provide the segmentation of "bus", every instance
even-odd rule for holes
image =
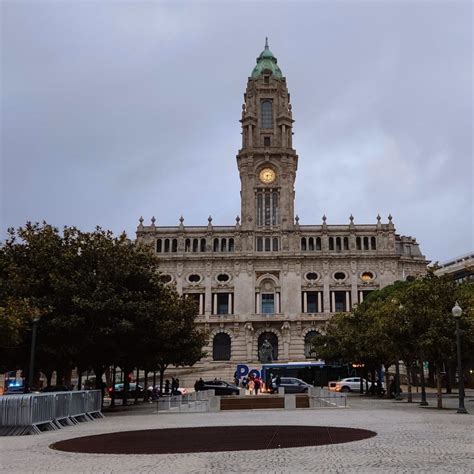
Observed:
[[[321,361],[305,362],[272,363],[262,364],[261,377],[267,386],[272,378],[277,376],[284,377],[291,377],[298,378],[314,386],[324,387],[328,385],[330,381],[336,381],[351,376],[352,371],[349,365],[331,365]]]

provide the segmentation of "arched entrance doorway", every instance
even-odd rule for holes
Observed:
[[[313,346],[314,338],[320,336],[319,332],[315,330],[311,330],[306,334],[304,342],[304,349],[305,357],[308,358],[318,358],[318,354],[314,351]]]
[[[259,336],[258,341],[258,345],[257,356],[260,361],[260,351],[265,340],[269,340],[268,341],[272,347],[272,358],[275,362],[278,358],[278,337],[272,332],[264,332]]]
[[[231,339],[229,335],[225,333],[219,333],[214,336],[213,342],[213,360],[217,361],[222,360],[230,360],[231,356]]]

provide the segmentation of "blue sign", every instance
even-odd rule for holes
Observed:
[[[236,374],[236,379],[240,379],[244,377],[258,377],[260,378],[261,373],[259,369],[250,369],[248,365],[243,364],[239,364],[237,365]]]

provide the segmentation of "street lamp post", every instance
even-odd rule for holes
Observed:
[[[37,325],[40,318],[37,314],[33,317],[32,336],[30,358],[28,378],[28,388],[31,392],[33,386],[34,378],[34,369],[35,355],[36,347],[37,329]]]
[[[464,381],[462,365],[461,352],[461,332],[459,326],[459,321],[462,314],[462,309],[456,300],[455,306],[452,309],[452,314],[455,320],[456,324],[456,333],[457,355],[458,372],[459,388],[459,403],[457,413],[464,414],[468,413],[464,405],[464,400],[465,396],[464,389]]]

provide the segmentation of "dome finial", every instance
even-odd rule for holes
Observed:
[[[268,37],[265,37],[265,49],[268,49],[269,48],[268,41]]]

